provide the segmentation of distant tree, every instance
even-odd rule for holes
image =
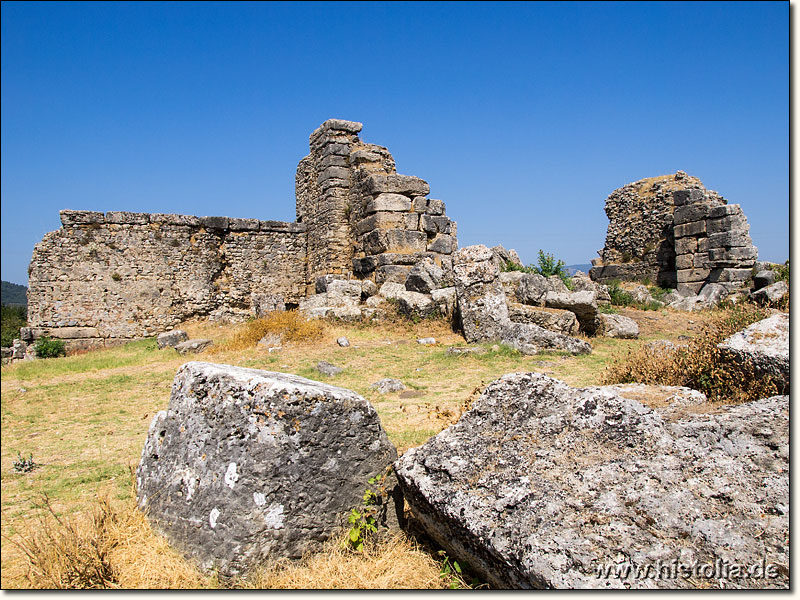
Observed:
[[[14,339],[19,337],[19,328],[27,325],[26,318],[26,307],[22,306],[1,304],[0,307],[0,342],[3,347],[11,346]]]

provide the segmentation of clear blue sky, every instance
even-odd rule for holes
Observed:
[[[122,210],[294,220],[294,169],[308,150],[308,134],[328,117],[363,121],[362,139],[389,147],[400,173],[422,176],[459,226],[459,245],[500,243],[517,250],[528,264],[541,247],[570,263],[587,263],[603,245],[607,226],[603,200],[616,188],[637,179],[684,170],[744,209],[762,260],[783,261],[789,256],[789,3],[286,3],[2,3],[2,279],[25,284],[32,248],[46,232],[59,228],[59,209]]]

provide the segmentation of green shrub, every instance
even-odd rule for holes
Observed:
[[[789,261],[788,259],[783,265],[778,267],[774,269],[776,278],[776,281],[785,281],[788,285],[790,280]]]
[[[1,321],[0,324],[1,346],[8,347],[12,345],[14,339],[19,337],[19,328],[27,326],[26,317],[26,306],[7,305],[3,304],[0,308]]]
[[[59,339],[55,339],[48,336],[43,336],[36,341],[34,347],[38,358],[53,358],[67,355],[66,354],[65,342]]]
[[[511,272],[513,271],[527,273],[535,273],[537,272],[535,268],[531,266],[524,266],[520,264],[509,261],[505,261],[501,267],[501,271],[506,272]]]

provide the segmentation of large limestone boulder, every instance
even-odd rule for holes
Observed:
[[[512,322],[535,324],[545,329],[566,335],[577,335],[579,332],[579,324],[574,313],[566,310],[552,309],[542,307],[525,305],[518,303],[508,303],[509,316]]]
[[[752,293],[752,299],[756,302],[763,305],[776,304],[782,300],[785,295],[789,292],[789,288],[784,281],[779,281],[777,282],[762,288]]]
[[[506,297],[499,276],[500,272],[492,251],[482,244],[459,249],[453,256],[457,300],[463,333],[468,342],[498,341],[517,349],[524,354],[533,354],[545,349],[558,349],[577,354],[590,353],[592,348],[587,342],[558,333],[546,330],[534,324],[511,322]]]
[[[513,373],[492,383],[458,422],[419,447],[411,449],[394,464],[407,500],[426,531],[454,557],[466,562],[494,586],[504,588],[607,588],[788,587],[789,484],[788,396],[779,396],[699,414],[693,409],[651,408],[608,387],[576,389],[538,373]],[[690,569],[719,560],[742,565],[768,565],[769,576],[758,579],[695,575],[691,578],[614,576],[627,567],[633,571],[680,563]]]
[[[519,302],[524,304],[545,306],[545,298],[548,292],[561,293],[568,293],[569,290],[560,278],[556,276],[545,277],[536,273],[525,273],[520,279],[517,289],[517,297]]]
[[[572,311],[575,314],[580,324],[581,329],[588,334],[594,334],[596,329],[598,309],[597,300],[597,293],[593,291],[563,292],[550,291],[545,294],[544,301],[546,307]]]
[[[162,333],[157,336],[157,348],[162,349],[168,347],[175,347],[179,344],[188,340],[189,339],[188,335],[184,330],[176,329]]]
[[[239,575],[266,559],[295,558],[322,545],[337,529],[350,509],[361,505],[368,479],[382,472],[397,456],[371,404],[354,392],[292,375],[200,362],[190,362],[182,366],[175,377],[168,409],[157,414],[151,423],[137,473],[138,504],[152,523],[170,542],[204,569],[219,569],[223,575]],[[391,517],[388,503],[383,505],[383,521]]]
[[[606,337],[624,339],[637,339],[639,335],[639,328],[636,322],[632,319],[623,315],[598,313],[597,318],[597,326],[596,333]]]
[[[750,364],[758,374],[775,376],[784,387],[783,392],[788,394],[790,379],[789,332],[789,313],[779,313],[749,326],[733,335],[720,344],[718,348],[727,354],[734,361]]]

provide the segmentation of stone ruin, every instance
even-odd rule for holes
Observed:
[[[595,281],[649,279],[664,287],[676,288],[683,295],[697,295],[707,283],[718,283],[730,291],[741,290],[750,277],[758,255],[750,237],[747,221],[738,204],[727,204],[727,200],[714,191],[706,190],[700,180],[679,170],[676,174],[640,180],[617,189],[607,198],[605,208],[609,221],[605,245],[598,253],[601,257],[594,260],[590,275]]]
[[[457,247],[456,224],[447,217],[443,201],[429,198],[429,185],[420,178],[396,173],[394,158],[385,147],[362,142],[358,136],[363,124],[330,118],[310,135],[310,154],[299,162],[296,178],[296,222],[290,223],[252,219],[124,212],[60,211],[62,229],[49,233],[35,246],[29,269],[28,324],[20,334],[27,343],[44,334],[67,340],[68,349],[95,348],[155,335],[195,316],[238,321],[270,310],[296,307],[308,294],[314,294],[318,277],[336,273],[340,278],[404,283],[414,264],[428,257],[440,268],[451,269],[451,254]]]

